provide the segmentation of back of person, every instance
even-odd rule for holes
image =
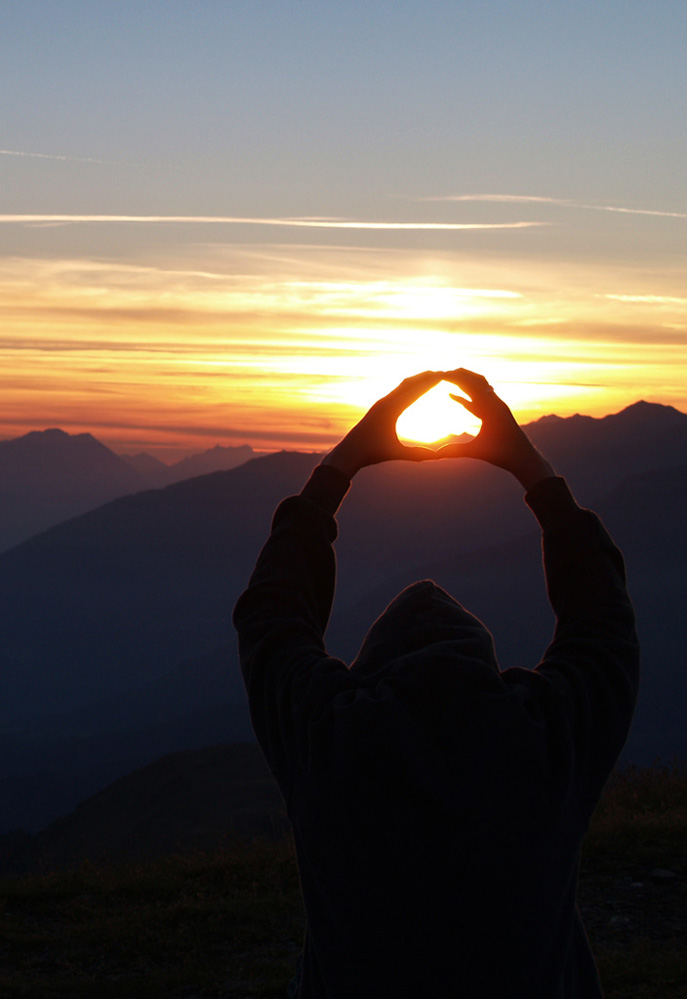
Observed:
[[[309,999],[412,999],[416,997],[486,999],[591,999],[601,994],[595,967],[575,905],[580,845],[596,801],[627,736],[637,689],[638,648],[620,553],[595,515],[578,507],[565,484],[525,438],[505,406],[478,376],[462,371],[419,375],[382,400],[317,468],[299,496],[282,502],[250,583],[234,613],[255,732],[282,790],[293,828],[308,924],[298,996]],[[417,583],[399,596],[371,629],[351,667],[327,654],[323,639],[334,590],[334,515],[359,467],[384,457],[406,457],[389,428],[408,401],[445,376],[467,391],[484,428],[472,445],[455,445],[443,457],[474,456],[508,468],[527,489],[527,500],[542,527],[547,584],[557,620],[555,636],[535,670],[499,670],[490,635],[479,621],[430,580]]]
[[[452,726],[423,717],[400,701],[379,704],[373,692],[366,704],[354,703],[334,725],[331,737],[313,731],[311,767],[293,784],[290,811],[299,851],[304,896],[308,899],[312,980],[319,980],[319,964],[337,969],[335,985],[302,993],[315,996],[558,996],[562,967],[596,981],[574,911],[577,857],[584,826],[579,804],[558,767],[547,761],[546,732],[525,718],[517,697],[504,685],[503,693],[492,689],[471,700],[480,713],[481,731],[459,706]],[[343,754],[337,746],[357,740],[364,752]],[[328,846],[314,851],[311,843]],[[332,721],[323,714],[322,727]]]

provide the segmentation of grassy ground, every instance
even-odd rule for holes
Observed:
[[[89,865],[75,871],[3,881],[0,890],[3,901],[0,994],[4,999],[64,997],[70,999],[163,999],[202,997],[270,997],[282,995],[301,943],[303,921],[295,862],[290,844],[255,843],[251,845],[231,844],[210,855],[165,858],[144,864],[105,869]]]
[[[116,867],[84,866],[77,870],[4,879],[0,883],[0,996],[4,999],[246,999],[283,997],[301,942],[303,919],[295,862],[290,844],[227,844],[210,854],[196,854]],[[608,999],[687,999],[687,770],[679,766],[625,772],[612,783],[600,804],[585,845],[580,901]]]
[[[595,952],[607,999],[687,999],[687,765],[679,762],[669,766],[626,770],[612,780],[598,807],[585,842],[579,898],[585,924]]]

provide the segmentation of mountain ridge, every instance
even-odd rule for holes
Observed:
[[[188,456],[170,464],[166,464],[144,451],[135,455],[123,454],[119,455],[146,478],[151,487],[158,488],[189,478],[218,471],[227,471],[259,455],[248,444],[232,446],[216,445],[208,449]]]
[[[46,802],[40,822],[75,804],[61,782],[68,771],[86,795],[97,789],[97,779],[111,779],[160,753],[201,746],[203,737],[232,742],[232,726],[246,738],[247,715],[230,615],[268,532],[274,509],[284,496],[300,491],[319,455],[284,451],[252,459],[237,467],[122,497],[44,532],[0,555],[0,642],[3,652],[0,692],[0,774],[7,817],[0,829],[29,824],[17,820],[31,809],[20,784],[34,775]],[[537,532],[518,485],[499,470],[478,461],[412,463],[394,462],[362,470],[338,514],[338,590],[326,643],[333,653],[349,660],[370,621],[404,584],[432,575],[487,621],[504,650],[503,665],[533,665],[549,637],[551,620],[543,589]],[[679,705],[683,689],[678,667],[687,638],[682,603],[687,584],[687,543],[683,511],[687,502],[687,416],[678,420],[660,408],[658,426],[644,441],[629,425],[586,423],[574,434],[569,423],[547,427],[544,451],[570,483],[581,504],[600,510],[624,550],[645,644],[646,679],[632,750],[638,760],[687,750]],[[56,760],[53,785],[45,776]]]
[[[0,553],[49,528],[120,497],[153,488],[160,488],[181,480],[221,469],[230,469],[256,455],[248,445],[225,448],[218,446],[167,466],[148,455],[130,456],[117,454],[88,432],[70,434],[58,427],[36,430],[16,438],[0,441],[0,478],[3,484],[0,493]]]

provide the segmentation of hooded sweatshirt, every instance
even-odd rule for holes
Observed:
[[[307,920],[299,995],[305,999],[590,999],[602,995],[596,970],[575,903],[580,846],[596,802],[627,737],[638,690],[638,646],[621,555],[595,514],[579,508],[562,478],[544,479],[525,496],[542,528],[545,574],[556,621],[554,638],[536,668],[499,670],[491,635],[481,622],[432,581],[420,581],[402,592],[372,626],[351,666],[328,654],[323,640],[334,596],[336,511],[350,484],[337,469],[319,465],[300,494],[282,501],[248,587],[233,612],[255,733],[284,798],[293,830]]]

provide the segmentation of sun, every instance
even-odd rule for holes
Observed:
[[[430,444],[439,442],[452,435],[468,434],[474,437],[478,432],[482,422],[462,406],[451,399],[449,393],[461,394],[456,387],[446,382],[441,382],[406,410],[397,421],[396,428],[399,439],[403,442]]]

